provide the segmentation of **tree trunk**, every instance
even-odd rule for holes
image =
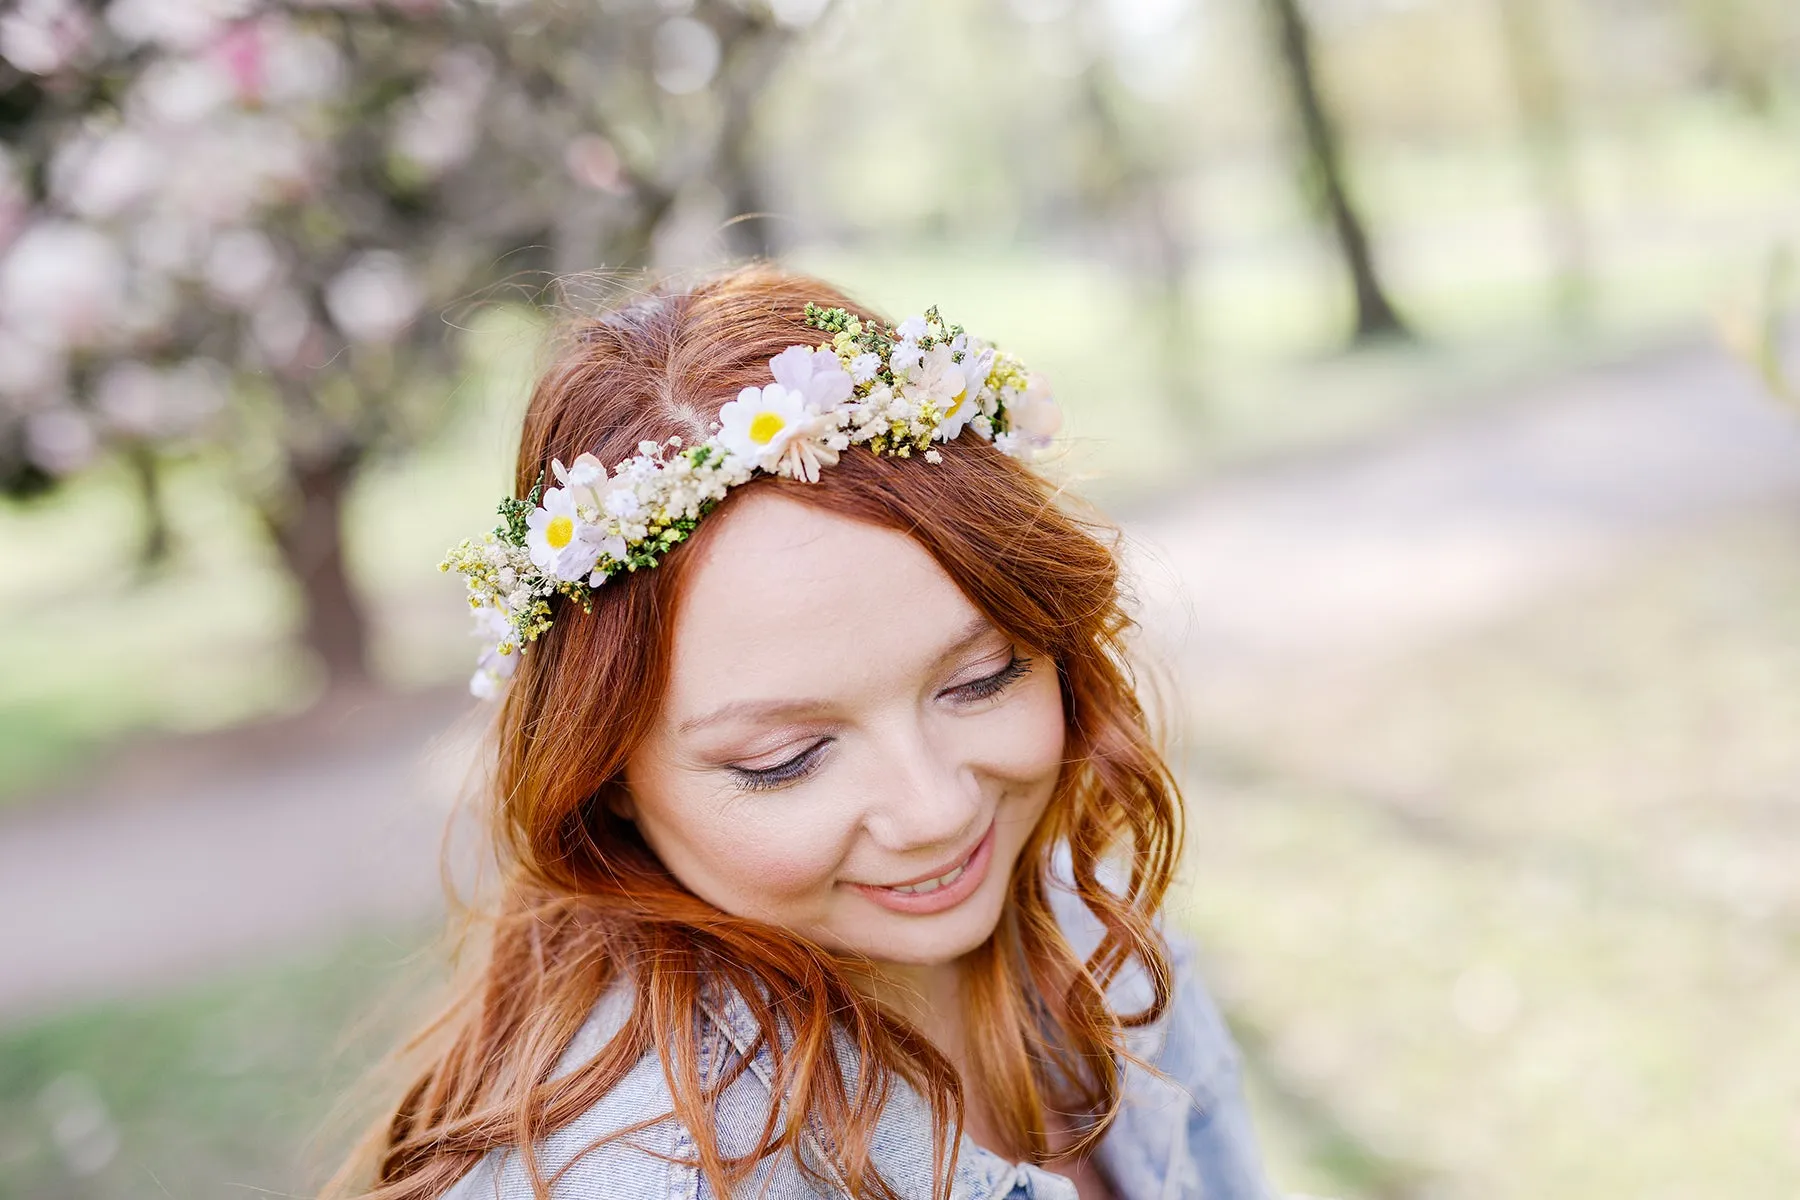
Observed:
[[[1190,432],[1200,426],[1201,390],[1195,366],[1197,352],[1193,336],[1193,315],[1187,298],[1193,255],[1177,219],[1171,166],[1164,157],[1145,153],[1132,139],[1125,121],[1114,106],[1097,62],[1083,72],[1080,96],[1097,132],[1096,153],[1107,156],[1092,173],[1095,178],[1112,182],[1102,193],[1099,217],[1130,238],[1125,252],[1134,282],[1147,280],[1146,318],[1154,324],[1159,362],[1170,410],[1178,423]]]
[[[301,591],[304,605],[303,640],[325,668],[328,687],[333,690],[361,684],[369,679],[367,618],[350,580],[343,553],[343,504],[357,463],[354,455],[342,455],[321,463],[290,463],[291,502],[281,507],[263,509],[263,517],[286,568]]]
[[[755,17],[725,26],[720,35],[724,45],[717,99],[721,109],[721,124],[715,149],[714,179],[726,201],[729,216],[722,232],[728,249],[735,258],[772,258],[781,248],[767,204],[755,147],[757,102],[781,58],[785,37]]]
[[[1305,167],[1338,245],[1353,292],[1356,310],[1354,341],[1363,342],[1384,337],[1407,337],[1408,331],[1385,292],[1374,265],[1364,221],[1351,198],[1343,170],[1337,130],[1324,102],[1315,71],[1311,32],[1298,0],[1267,0],[1279,53],[1279,60],[1303,134]]]
[[[137,491],[143,523],[137,557],[137,567],[140,577],[147,577],[162,569],[168,563],[171,547],[171,535],[166,506],[162,491],[160,468],[154,449],[142,442],[132,442],[125,455]]]
[[[1557,307],[1563,320],[1572,324],[1583,323],[1592,312],[1592,278],[1587,236],[1573,160],[1565,95],[1548,40],[1540,0],[1497,0],[1511,79],[1524,125],[1545,229],[1556,272]]]

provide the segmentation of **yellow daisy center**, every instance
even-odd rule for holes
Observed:
[[[547,545],[556,550],[566,547],[572,539],[575,524],[567,515],[558,515],[553,517],[546,523],[544,535]]]
[[[757,414],[750,423],[748,433],[751,440],[760,445],[767,445],[778,435],[785,426],[783,419],[774,412],[765,411]]]

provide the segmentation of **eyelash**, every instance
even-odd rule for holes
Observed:
[[[758,769],[735,767],[729,768],[737,776],[739,785],[749,791],[770,790],[794,781],[808,774],[820,751],[828,743],[829,738],[816,743],[793,758],[772,768]]]
[[[1006,666],[994,674],[950,690],[967,699],[984,699],[998,694],[1026,675],[1031,667],[1031,660],[1020,656],[1015,651]]]
[[[809,774],[821,751],[832,739],[823,739],[782,764],[766,769],[731,767],[740,787],[748,791],[772,790],[793,782]],[[994,697],[1022,678],[1031,670],[1031,660],[1015,653],[1005,667],[993,674],[949,690],[963,699],[978,700]]]

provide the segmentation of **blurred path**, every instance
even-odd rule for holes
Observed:
[[[438,693],[407,697],[378,696],[293,720],[163,743],[130,753],[66,795],[45,798],[0,827],[0,1019],[13,1019],[73,1002],[181,982],[238,961],[341,935],[362,926],[414,921],[442,902],[439,854],[456,790],[467,764],[468,732],[451,726],[469,698]]]
[[[1775,409],[1742,368],[1714,349],[1687,347],[1554,381],[1508,404],[1452,416],[1381,441],[1214,482],[1133,523],[1149,629],[1188,680],[1291,683],[1292,671],[1345,669],[1470,630],[1656,542],[1765,505],[1800,505],[1800,417]],[[442,830],[468,755],[468,726],[446,733],[466,698],[440,695],[400,702],[382,697],[331,715],[324,735],[288,727],[259,750],[255,732],[220,739],[234,750],[221,762],[177,744],[148,759],[129,758],[79,795],[40,805],[0,829],[0,1019],[177,980],[241,958],[356,927],[428,914],[441,900],[438,869]]]
[[[1289,667],[1333,673],[1451,638],[1607,568],[1651,542],[1703,528],[1729,515],[1779,504],[1800,509],[1800,414],[1777,407],[1742,366],[1710,346],[1683,347],[1556,380],[1515,401],[1406,430],[1385,441],[1222,480],[1134,524],[1147,630],[1178,659],[1183,677],[1276,682]]]

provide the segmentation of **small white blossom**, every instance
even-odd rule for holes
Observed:
[[[851,376],[845,373],[836,355],[827,350],[812,351],[803,346],[792,346],[770,361],[771,372],[777,383],[800,396],[805,407],[811,412],[821,413],[836,406],[851,394],[853,383]]]
[[[637,515],[643,510],[642,502],[634,488],[627,484],[621,484],[608,489],[602,507],[607,515],[617,518],[629,518]]]
[[[1062,421],[1061,411],[1053,399],[1048,382],[1041,375],[1029,375],[1026,389],[1008,402],[1007,415],[1010,428],[1022,445],[1033,452],[1047,448],[1060,430]]]
[[[897,381],[906,379],[920,368],[925,352],[914,343],[900,343],[891,350],[888,357],[889,368]]]
[[[125,308],[128,267],[119,246],[104,231],[82,223],[51,219],[29,226],[17,237],[0,263],[0,320],[47,346],[70,347],[93,343],[117,326]]]
[[[896,332],[901,341],[905,343],[917,342],[927,331],[928,326],[925,317],[921,315],[916,315],[903,320],[896,328]]]
[[[849,373],[854,383],[858,385],[867,383],[874,379],[881,369],[882,360],[879,355],[872,353],[865,353],[855,357],[849,364]]]
[[[92,34],[92,24],[86,12],[70,0],[22,0],[13,12],[0,17],[0,56],[26,74],[48,75],[60,70],[85,48]]]
[[[630,553],[628,541],[621,535],[615,534],[597,539],[595,546],[597,552],[597,561],[588,577],[589,586],[598,587],[609,577],[613,568],[624,562]]]
[[[484,643],[479,655],[476,669],[470,680],[470,691],[475,697],[487,700],[496,699],[504,683],[515,673],[519,658],[514,629],[507,613],[492,604],[482,603],[473,607],[474,628],[472,633]]]
[[[576,458],[572,466],[565,467],[559,459],[552,458],[552,472],[560,484],[572,489],[590,489],[607,478],[606,468],[594,454],[584,452]]]
[[[376,343],[391,342],[415,318],[424,303],[423,291],[410,268],[392,251],[370,251],[360,256],[325,286],[325,305],[336,326],[351,340]]]
[[[909,401],[918,405],[930,403],[946,416],[957,407],[958,401],[967,392],[967,382],[949,347],[940,345],[925,353],[917,366],[909,371],[900,388],[901,394]],[[960,433],[960,421],[954,430]]]

